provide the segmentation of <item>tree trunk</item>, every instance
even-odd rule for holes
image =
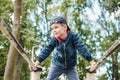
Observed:
[[[11,44],[9,51],[7,62],[6,64],[4,76],[4,80],[13,80],[14,66],[16,58],[15,55],[16,57],[16,52],[17,52],[13,46]],[[13,56],[14,56],[14,57],[13,58]]]
[[[14,75],[14,80],[20,80],[20,76],[22,65],[22,60],[23,60],[21,55],[19,54],[17,54],[16,62],[15,66]]]
[[[20,75],[22,64],[22,56],[19,54],[17,54],[16,57],[16,59],[14,71],[14,79],[12,80],[20,80]],[[17,23],[19,24],[16,23],[19,22],[20,22],[21,8],[21,6],[22,0],[15,0],[14,9],[14,15],[15,13],[14,17],[17,18],[14,20],[17,20],[13,22],[16,22],[13,24],[17,24],[18,25],[13,26],[16,27],[20,28],[20,24],[21,23]],[[18,33],[19,37],[18,37],[20,41],[20,38],[20,29],[18,29],[19,31]],[[16,31],[16,33],[17,33],[17,32]]]
[[[8,55],[8,57],[5,70],[4,76],[4,80],[14,80],[14,76],[13,78],[14,75],[14,72],[16,60],[17,54],[18,53],[14,47],[13,47],[11,43]],[[17,39],[19,40],[20,36],[19,38],[20,34],[20,20],[21,6],[21,0],[15,0],[14,11],[14,17],[13,28],[12,27],[13,32],[12,30],[13,34],[16,38]]]

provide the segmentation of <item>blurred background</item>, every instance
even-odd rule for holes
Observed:
[[[68,24],[72,31],[79,33],[81,40],[85,43],[92,54],[93,58],[97,61],[102,57],[109,48],[120,36],[120,0],[0,0],[0,17],[2,17],[7,25],[14,35],[20,42],[24,48],[24,49],[29,57],[34,61],[36,60],[38,55],[41,50],[48,42],[50,38],[51,35],[52,37],[49,21],[56,16],[62,16],[67,19]],[[3,77],[7,79],[8,80],[30,80],[30,71],[29,66],[25,60],[20,56],[16,50],[9,42],[1,32],[0,33],[0,80],[3,80]],[[120,46],[119,49],[115,50],[113,54],[106,59],[99,67],[95,76],[96,76],[96,80],[120,80],[120,50]],[[85,76],[84,69],[90,64],[85,60],[79,55],[78,54],[78,59],[77,70],[79,75],[79,79],[81,80],[85,80],[86,74]],[[52,57],[54,53],[51,53],[51,54],[45,61],[44,60],[40,66],[42,66],[44,70],[40,75],[41,79],[41,80],[45,80],[46,76],[47,76]],[[61,80],[66,80],[66,78],[64,74],[58,79]]]

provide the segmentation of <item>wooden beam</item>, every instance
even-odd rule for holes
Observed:
[[[3,19],[0,17],[0,29],[1,31],[10,42],[16,49],[20,54],[27,62],[32,68],[32,70],[35,72],[32,72],[32,80],[36,80],[40,80],[40,71],[42,71],[42,70],[39,66],[39,68],[34,66],[34,63],[32,61],[27,55],[22,46],[19,42],[14,36],[11,32],[8,27],[5,23]],[[33,78],[34,78],[35,79],[33,79]]]
[[[119,46],[120,48],[120,38],[117,38],[119,39],[115,41],[113,45],[109,48],[104,56],[100,59],[98,61],[95,66],[90,67],[86,68],[85,73],[86,71],[86,80],[95,80],[95,74],[96,70],[101,63],[105,60],[108,58],[106,57],[109,57]]]

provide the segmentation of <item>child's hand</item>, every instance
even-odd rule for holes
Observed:
[[[34,67],[31,67],[31,70],[35,72],[40,71],[42,71],[42,69],[39,65],[41,64],[39,63],[41,62],[37,61],[34,63]]]
[[[90,65],[92,69],[96,70],[98,67],[96,64],[96,63],[93,59],[91,62],[90,60]]]
[[[30,70],[32,71],[37,70],[38,67],[40,63],[41,62],[37,61],[34,63],[34,66],[29,66]]]
[[[39,60],[38,62],[37,60],[34,64],[35,68],[36,67],[41,64],[40,63]]]
[[[90,60],[90,65],[93,66],[97,65],[96,64],[96,63],[93,59],[91,62]]]

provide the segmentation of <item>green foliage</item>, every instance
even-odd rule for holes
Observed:
[[[8,52],[7,54],[8,49],[6,48],[7,49],[3,48],[1,49],[0,50],[0,60],[1,58],[0,62],[1,66],[0,64],[0,80],[3,80],[3,77],[5,68],[7,56]],[[3,47],[5,47],[4,45]]]
[[[20,79],[23,80],[30,80],[30,69],[26,61],[23,60],[22,66]]]
[[[2,17],[8,25],[9,26],[13,25],[12,24],[12,19],[11,18],[13,11],[13,4],[11,0],[1,0],[0,3],[0,8],[1,6],[0,11],[0,17]]]
[[[0,80],[3,80],[3,77],[6,63],[8,51],[10,45],[9,41],[5,38],[3,34],[0,32],[0,60],[1,58],[0,62],[1,66],[0,64]],[[9,0],[1,0],[0,3],[0,8],[1,6],[0,11],[0,17],[2,17],[10,28],[11,24],[12,26],[12,19],[10,18],[12,14],[13,10],[13,3]]]
[[[108,75],[104,74],[103,76],[98,79],[99,80],[108,80],[108,78],[106,76]]]
[[[0,62],[1,66],[0,64],[0,80],[4,79],[3,78],[5,68],[7,57],[9,47],[8,47],[10,44],[8,40],[6,40],[6,39],[1,33],[0,36],[0,41],[1,39],[0,44],[0,60],[1,58]]]
[[[85,76],[85,72],[84,71],[87,65],[88,67],[89,64],[84,58],[79,55],[78,56],[77,63],[78,61],[77,66],[77,71],[79,75],[79,79],[82,80],[84,80]]]
[[[100,2],[102,7],[104,7],[107,11],[112,12],[116,11],[118,6],[120,5],[119,2],[119,0],[102,0],[104,1],[99,0],[99,2]]]
[[[5,18],[10,17],[11,13],[12,11],[13,13],[13,4],[11,0],[1,0],[0,3],[0,8],[1,6],[0,13],[1,11],[0,16],[4,16],[2,17]]]
[[[41,78],[41,79],[45,80],[48,74],[49,69],[51,62],[52,56],[50,56],[40,64],[42,65],[40,66],[43,66],[43,70],[44,69],[40,76]]]

